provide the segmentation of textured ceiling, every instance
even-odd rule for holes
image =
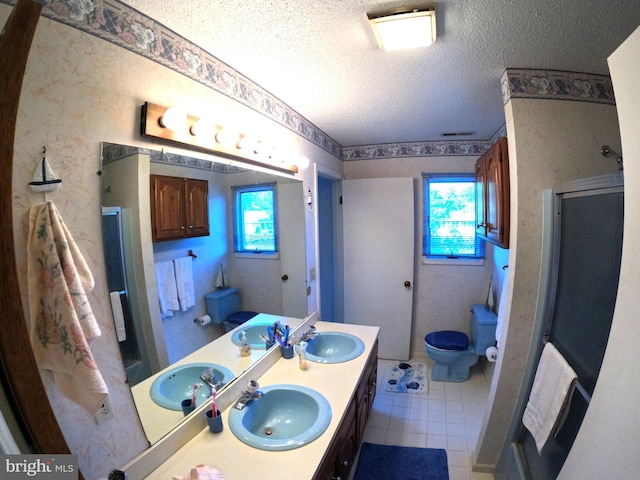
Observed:
[[[437,140],[446,132],[476,132],[460,140],[487,140],[505,123],[500,78],[506,68],[536,68],[608,74],[606,59],[640,23],[640,0],[446,0],[437,2],[437,42],[430,47],[396,52],[379,51],[365,13],[390,7],[423,3],[418,1],[392,2],[368,0],[188,0],[165,2],[154,0],[123,0],[128,4],[178,33],[226,63],[283,101],[343,146]]]

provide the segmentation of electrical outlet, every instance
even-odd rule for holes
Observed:
[[[99,425],[103,423],[114,416],[114,414],[110,404],[107,398],[96,413],[94,414],[94,418],[97,424]]]

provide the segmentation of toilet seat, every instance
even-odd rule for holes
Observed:
[[[465,334],[458,331],[445,330],[443,331],[431,332],[425,336],[425,342],[432,347],[443,350],[456,351],[461,351],[468,350],[469,346],[469,337]]]
[[[227,320],[228,323],[234,325],[234,327],[242,324],[246,322],[257,315],[258,315],[258,312],[250,311],[240,311],[230,314]]]

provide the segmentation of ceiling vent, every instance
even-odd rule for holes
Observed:
[[[471,136],[475,134],[477,132],[469,131],[464,131],[462,132],[446,132],[441,134],[442,137],[460,137]]]

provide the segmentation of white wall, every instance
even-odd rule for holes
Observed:
[[[640,258],[637,247],[637,239],[640,235],[640,219],[637,214],[640,208],[640,94],[638,83],[640,76],[640,28],[609,57],[609,62],[616,100],[621,133],[624,162],[625,202],[625,214],[622,261],[618,294],[612,326],[605,357],[591,403],[573,447],[559,476],[560,480],[613,478],[618,479],[637,478],[640,471],[640,456],[637,451],[640,437],[640,353],[637,344],[640,334],[640,294]]]

